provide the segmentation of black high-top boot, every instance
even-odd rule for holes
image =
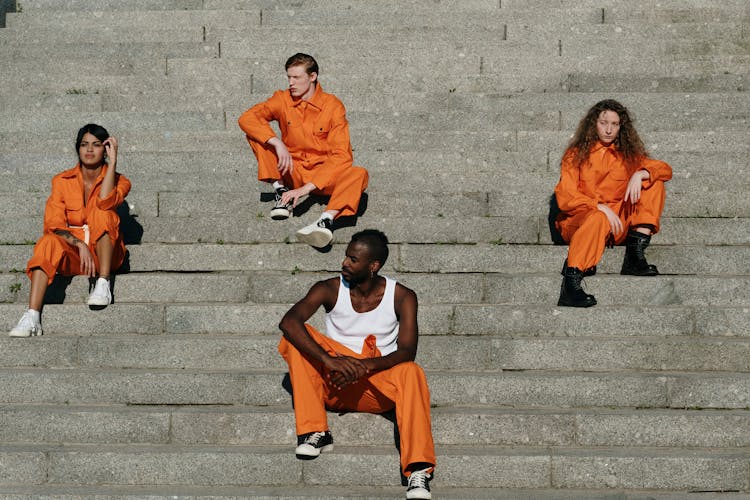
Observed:
[[[582,271],[582,273],[583,277],[587,277],[596,275],[597,271],[597,265]],[[567,257],[564,261],[564,263],[560,273],[563,277],[565,274],[565,270],[568,266],[568,265]]]
[[[659,274],[656,266],[648,263],[645,257],[645,250],[648,246],[650,242],[651,236],[630,229],[626,241],[626,249],[621,271],[621,275],[649,276],[655,276]]]
[[[597,304],[594,296],[584,292],[581,286],[581,282],[583,278],[583,274],[578,268],[566,267],[563,274],[563,278],[560,295],[558,302],[558,306],[580,307],[590,307]]]

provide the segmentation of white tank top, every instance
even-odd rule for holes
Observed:
[[[357,353],[361,353],[365,338],[370,335],[375,335],[377,346],[383,356],[395,351],[397,347],[397,341],[399,330],[399,323],[396,317],[394,303],[396,280],[386,277],[386,283],[384,295],[379,305],[371,311],[360,313],[354,310],[351,301],[349,284],[341,276],[336,305],[326,315],[326,335]]]

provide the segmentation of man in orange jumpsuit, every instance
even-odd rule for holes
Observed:
[[[44,219],[44,235],[36,242],[33,255],[27,265],[27,273],[31,281],[29,308],[9,334],[12,338],[42,335],[41,314],[45,292],[57,273],[67,276],[80,274],[98,278],[88,299],[88,305],[93,308],[103,308],[111,303],[110,274],[121,266],[125,257],[125,247],[119,227],[120,220],[116,210],[130,191],[131,183],[126,177],[116,172],[117,154],[117,141],[101,126],[89,123],[79,130],[76,145],[79,157],[78,165],[53,177],[51,194],[46,203]]]
[[[296,454],[299,459],[312,459],[333,448],[333,441],[327,421],[326,410],[380,413],[395,409],[400,438],[401,470],[408,477],[407,498],[431,499],[429,484],[436,462],[431,430],[429,390],[423,370],[414,362],[418,338],[416,293],[406,287],[378,274],[388,256],[387,238],[381,231],[365,230],[355,234],[347,248],[340,276],[315,283],[304,298],[286,313],[280,324],[283,336],[278,349],[289,365],[298,440]],[[305,322],[322,306],[326,309],[326,335],[322,334]]]
[[[318,65],[313,57],[299,53],[289,58],[285,65],[289,86],[288,90],[275,92],[271,98],[254,106],[241,115],[238,121],[240,127],[245,133],[258,162],[258,180],[274,184],[276,202],[271,212],[272,219],[283,220],[290,217],[299,199],[312,193],[330,196],[326,209],[316,222],[299,230],[296,234],[299,240],[318,248],[328,246],[333,240],[333,220],[338,217],[356,214],[361,196],[368,184],[368,172],[363,168],[354,166],[345,109],[340,100],[333,95],[324,92],[318,81]],[[270,125],[270,121],[277,121],[281,132],[281,138],[277,137]]]
[[[658,274],[657,268],[646,261],[645,252],[652,235],[659,231],[659,223],[665,200],[665,182],[672,178],[672,169],[667,163],[649,158],[633,124],[627,109],[615,100],[604,100],[593,106],[579,124],[576,134],[562,159],[560,180],[555,189],[556,198],[561,211],[556,220],[556,226],[565,241],[569,242],[569,252],[563,270],[563,280],[558,306],[588,307],[597,304],[594,296],[584,292],[581,287],[582,276],[593,274],[607,244],[615,245],[625,242],[626,250],[621,271],[622,275],[653,276]]]

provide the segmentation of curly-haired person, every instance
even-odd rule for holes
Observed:
[[[562,270],[563,278],[558,306],[589,307],[597,304],[594,296],[585,292],[581,286],[582,277],[594,274],[606,246],[625,243],[626,250],[621,270],[622,275],[653,276],[658,274],[657,268],[646,261],[645,252],[652,235],[659,231],[659,223],[665,200],[665,182],[672,178],[672,169],[667,163],[650,158],[634,126],[629,111],[616,100],[604,100],[595,104],[579,123],[575,134],[562,158],[560,179],[555,189],[555,196],[561,212],[556,219],[555,224],[562,237],[569,245],[568,255]]]

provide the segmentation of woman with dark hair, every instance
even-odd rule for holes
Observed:
[[[43,236],[36,242],[33,255],[27,266],[27,273],[31,281],[29,308],[9,334],[12,338],[42,335],[41,311],[46,290],[58,273],[66,276],[83,275],[93,279],[98,276],[88,299],[88,305],[96,310],[111,304],[110,276],[112,272],[120,267],[125,257],[125,247],[119,227],[120,220],[116,210],[129,192],[131,184],[126,177],[116,172],[117,156],[117,141],[101,125],[89,124],[79,129],[75,145],[79,160],[76,166],[55,176],[52,180],[51,194],[46,203]]]
[[[628,110],[616,100],[603,100],[594,105],[582,120],[562,159],[560,180],[555,189],[555,195],[561,211],[556,220],[556,227],[570,247],[563,269],[563,279],[558,306],[589,307],[597,304],[594,296],[584,292],[581,286],[581,278],[595,273],[605,247],[625,242],[626,250],[621,271],[622,275],[653,276],[659,274],[655,266],[647,263],[644,253],[652,235],[658,232],[661,213],[665,202],[665,182],[672,178],[672,169],[667,163],[650,158],[634,127]]]

